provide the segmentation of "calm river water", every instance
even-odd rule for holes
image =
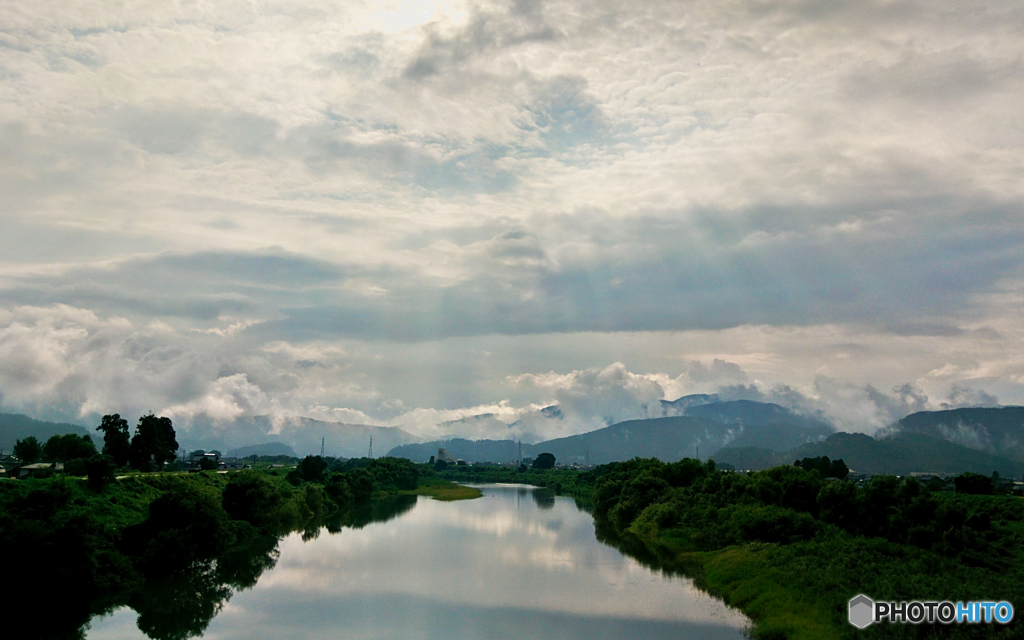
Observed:
[[[694,588],[689,580],[652,570],[595,539],[594,519],[571,499],[520,486],[486,485],[481,499],[445,503],[422,497],[400,500],[386,517],[393,518],[334,533],[323,531],[316,539],[305,541],[296,533],[280,540],[277,564],[262,573],[254,587],[229,595],[203,634],[203,638],[396,638],[405,639],[464,638],[653,639],[666,638],[741,639],[748,622],[744,616]],[[109,617],[94,619],[86,636],[91,640],[145,638],[136,625],[137,614],[126,606]]]

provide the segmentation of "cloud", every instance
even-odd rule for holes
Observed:
[[[988,393],[981,389],[977,389],[958,383],[954,383],[950,391],[947,403],[942,403],[942,407],[950,409],[964,407],[994,407],[999,405],[999,401],[997,397]]]
[[[1013,2],[760,3],[458,2],[385,5],[367,2],[265,6],[227,0],[212,7],[140,3],[114,10],[93,1],[69,7],[48,2],[1,6],[0,169],[0,363],[4,407],[71,418],[122,406],[141,411],[175,408],[182,417],[274,411],[385,423],[400,416],[428,431],[473,409],[528,423],[545,403],[564,401],[572,420],[536,423],[555,430],[642,414],[653,398],[731,386],[736,393],[767,394],[868,431],[914,407],[1024,401],[1019,321],[1024,305],[1024,146],[1021,6]],[[522,380],[546,371],[565,377],[560,387]]]

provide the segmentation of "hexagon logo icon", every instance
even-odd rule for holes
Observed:
[[[860,593],[849,601],[849,607],[848,618],[850,623],[859,629],[863,629],[873,623],[874,603],[870,598]]]

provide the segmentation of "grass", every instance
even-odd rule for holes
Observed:
[[[397,492],[401,495],[425,495],[441,501],[449,501],[480,498],[483,494],[479,489],[464,486],[439,478],[420,478],[420,486],[413,490],[406,490]]]
[[[793,640],[838,640],[839,636],[828,614],[806,600],[806,594],[792,587],[786,576],[770,563],[768,557],[769,545],[751,544],[738,547],[730,547],[719,551],[694,553],[692,559],[683,559],[699,562],[700,570],[696,582],[712,594],[720,597],[728,604],[740,610],[755,622],[751,635],[755,638],[785,638]]]
[[[805,589],[775,556],[781,550],[777,544],[752,543],[711,551],[696,551],[688,541],[660,533],[652,536],[633,531],[662,561],[692,577],[697,586],[742,612],[754,622],[750,635],[757,640],[840,640],[841,634],[828,610]]]

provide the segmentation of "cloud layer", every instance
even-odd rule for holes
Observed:
[[[1014,2],[690,3],[516,2],[373,2],[292,6],[259,2],[106,4],[41,2],[0,6],[0,218],[0,409],[86,421],[106,412],[164,411],[188,422],[264,414],[401,425],[438,435],[446,422],[489,412],[503,425],[528,420],[549,403],[564,406],[567,423],[538,422],[550,434],[643,414],[660,399],[743,384],[772,399],[789,389],[848,428],[868,431],[913,408],[1024,401],[1021,317],[1024,294],[1023,9]],[[499,426],[459,424],[481,435],[502,433]]]

